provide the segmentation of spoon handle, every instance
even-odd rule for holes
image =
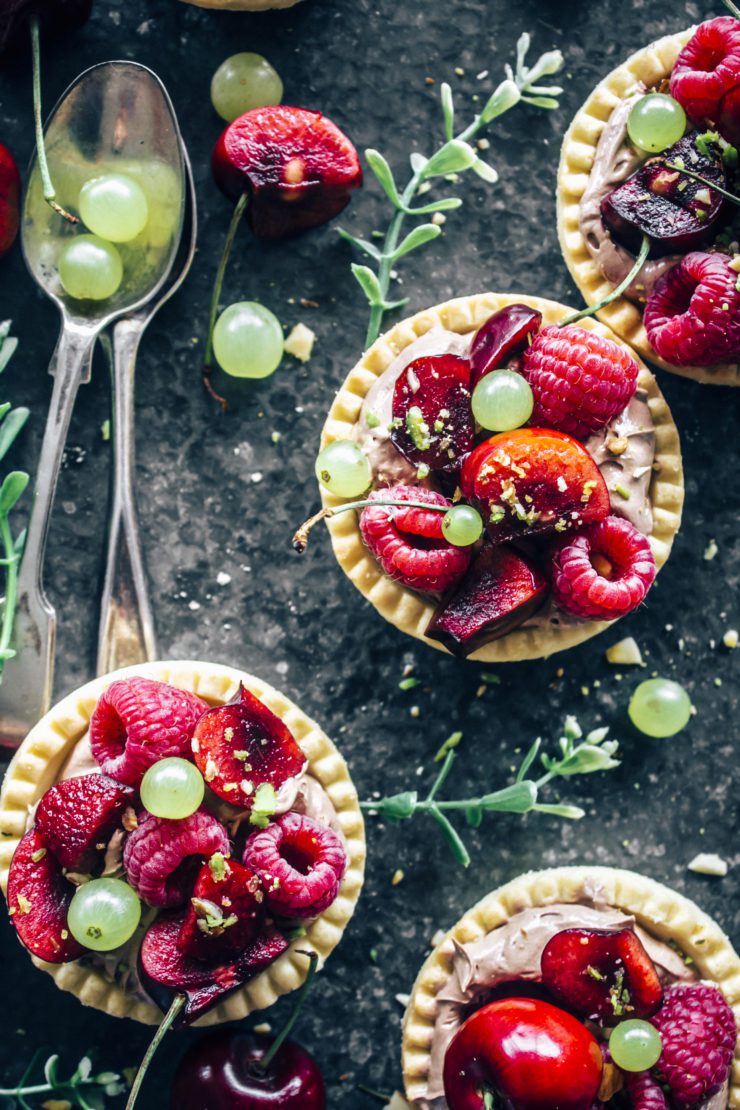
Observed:
[[[13,642],[16,655],[6,663],[0,694],[0,742],[16,747],[28,730],[50,709],[53,681],[56,614],[45,593],[43,582],[44,557],[51,513],[71,417],[79,385],[88,380],[95,333],[66,322],[50,364],[50,372],[55,378],[40,455],[24,552],[18,578],[18,597]]]
[[[134,456],[134,387],[136,356],[145,321],[134,318],[120,320],[113,330],[113,352],[112,375],[113,410],[112,433],[114,448],[113,483],[109,522],[108,548],[100,617],[96,673],[100,675],[128,665],[156,659],[157,653],[154,625],[142,555],[134,498],[133,460]]]

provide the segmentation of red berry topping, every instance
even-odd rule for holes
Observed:
[[[532,423],[542,427],[554,428],[581,439],[604,427],[626,407],[636,390],[638,371],[637,363],[624,348],[592,331],[573,326],[562,328],[552,326],[542,330],[525,352],[523,362],[523,373],[532,388],[534,399]]]
[[[477,447],[468,457],[463,466],[460,483],[464,496],[481,504],[489,534],[496,544],[531,534],[569,530],[604,518],[610,511],[609,491],[595,461],[582,444],[564,433],[537,428],[524,428],[494,436]]]
[[[726,255],[694,252],[688,255],[657,282],[645,306],[644,321],[650,343],[661,358],[675,365],[690,365],[705,366],[740,359],[740,293],[737,288],[738,274],[730,268],[730,260]]]
[[[6,253],[12,245],[16,237],[20,221],[20,201],[21,179],[16,163],[7,147],[0,143],[0,256]]]
[[[226,830],[217,819],[201,809],[185,819],[171,820],[147,815],[126,840],[123,860],[129,882],[143,900],[152,906],[163,907],[177,906],[185,902],[192,887],[195,871],[199,871],[201,862],[216,853],[228,856],[230,851],[229,840]]]
[[[470,358],[473,374],[473,387],[487,374],[497,369],[507,366],[525,347],[529,338],[537,333],[541,327],[542,313],[523,304],[511,304],[493,314],[481,327],[474,336],[470,351]]]
[[[35,956],[50,963],[59,964],[78,958],[85,950],[67,930],[67,912],[76,888],[64,878],[61,867],[40,832],[34,828],[25,834],[14,852],[8,876],[7,899],[11,920],[22,943]]]
[[[396,380],[392,408],[394,427],[390,437],[394,445],[413,465],[425,465],[431,470],[453,470],[459,467],[461,458],[473,447],[475,428],[471,405],[470,379],[471,367],[469,360],[452,355],[420,357],[408,365]]]
[[[650,1072],[632,1073],[623,1073],[625,1085],[632,1101],[633,1110],[668,1110],[668,1103],[662,1088],[654,1078]]]
[[[44,794],[36,810],[35,817],[36,827],[61,865],[66,869],[85,874],[95,874],[103,860],[108,843],[115,830],[121,827],[122,814],[135,796],[132,789],[104,775],[96,773],[58,782]]]
[[[365,543],[388,576],[408,587],[423,593],[442,592],[459,580],[468,568],[471,556],[470,549],[453,546],[444,537],[442,528],[443,514],[436,511],[388,506],[369,506],[360,513],[360,529]],[[387,489],[374,491],[369,496],[369,500],[385,500],[423,502],[451,507],[452,503],[439,493],[422,487],[394,486]]]
[[[175,993],[181,992],[186,995],[186,1005],[174,1024],[175,1028],[188,1025],[276,960],[289,947],[289,941],[275,929],[267,928],[233,961],[216,966],[194,959],[183,952],[178,942],[183,923],[183,913],[160,914],[149,928],[143,938],[139,956],[142,978],[147,992],[165,1012],[169,1008]]]
[[[193,694],[147,678],[134,677],[113,682],[98,701],[90,722],[90,742],[93,756],[106,774],[129,785],[138,786],[145,772],[153,763],[170,756],[190,757],[190,740],[196,722],[208,706]]]
[[[426,636],[441,641],[452,653],[465,657],[485,644],[503,636],[527,620],[543,603],[548,591],[548,584],[536,565],[507,544],[486,544],[480,548],[469,571],[449,597],[442,600],[426,631]]]
[[[655,561],[648,540],[627,520],[613,516],[556,542],[551,570],[553,596],[559,608],[582,619],[613,620],[628,614],[643,601],[656,575]]]
[[[724,95],[740,83],[740,22],[732,16],[721,16],[700,24],[695,33],[680,53],[673,67],[670,83],[670,93],[683,107],[689,117],[696,123],[707,121],[717,122],[720,115],[720,103]]]
[[[230,959],[253,942],[263,928],[265,917],[264,896],[259,878],[241,864],[217,854],[202,866],[193,891],[178,942],[186,955],[213,963]]]
[[[306,767],[307,759],[287,727],[266,705],[241,685],[233,702],[208,710],[200,719],[193,734],[192,747],[196,762],[210,788],[222,799],[242,808],[251,809],[256,789],[261,784],[271,784],[277,792],[286,781],[301,774]]]
[[[266,894],[269,909],[280,917],[303,919],[314,917],[329,907],[336,897],[347,863],[346,853],[340,838],[329,828],[297,812],[288,812],[263,829],[252,834],[245,845],[243,863],[261,878]]]
[[[357,152],[348,137],[333,123],[319,112],[284,105],[256,108],[239,117],[226,127],[213,152],[212,167],[215,180],[226,195],[236,201],[247,189],[250,196],[246,216],[254,234],[261,238],[283,237],[323,224],[341,212],[349,202],[351,191],[362,185],[362,173]]]
[[[689,1110],[720,1091],[730,1073],[738,1032],[732,1011],[721,991],[712,984],[674,984],[666,989],[663,1006],[651,1020],[662,1036],[663,1050],[656,1069],[660,1079],[670,1086],[673,1104],[680,1110]]]
[[[566,929],[556,934],[546,945],[541,958],[542,981],[554,996],[585,1018],[613,1022],[615,1018],[643,1018],[655,1013],[662,1001],[663,991],[654,965],[637,936],[629,929],[611,932],[582,929]]]
[[[482,1007],[464,1022],[450,1043],[444,1058],[444,1088],[449,1110],[483,1110],[483,1091],[499,1095],[494,1104],[523,1110],[591,1110],[599,1090],[603,1071],[602,1055],[597,1040],[585,1026],[573,1016],[547,1002],[518,998],[508,998]]]

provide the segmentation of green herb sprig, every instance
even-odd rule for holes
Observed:
[[[541,790],[554,779],[610,770],[619,766],[617,741],[607,739],[608,727],[591,730],[585,737],[575,717],[567,716],[559,743],[559,754],[554,757],[541,752],[542,740],[537,738],[523,760],[513,783],[499,790],[476,797],[454,800],[440,800],[438,795],[452,768],[457,755],[460,733],[453,733],[454,743],[447,741],[436,755],[443,760],[441,768],[428,794],[420,799],[416,790],[405,791],[374,801],[361,802],[362,809],[393,822],[410,819],[418,815],[431,816],[440,827],[456,860],[466,867],[471,863],[470,855],[459,833],[446,815],[453,811],[462,811],[469,826],[479,828],[485,813],[520,813],[537,812],[572,820],[584,818],[585,811],[573,805],[543,803],[539,801]],[[527,777],[538,757],[545,773],[536,778]]]
[[[86,1056],[81,1059],[72,1075],[65,1079],[58,1074],[59,1055],[52,1055],[46,1061],[43,1068],[43,1082],[28,1084],[36,1064],[37,1056],[33,1058],[16,1087],[0,1090],[0,1103],[7,1106],[17,1105],[24,1110],[33,1110],[27,1098],[44,1095],[60,1096],[60,1100],[66,1101],[79,1110],[106,1110],[107,1099],[117,1097],[125,1091],[125,1085],[117,1073],[105,1072],[92,1076],[92,1061]]]
[[[463,202],[457,197],[439,198],[425,204],[413,205],[415,198],[430,188],[433,179],[461,173],[471,169],[487,183],[495,184],[498,179],[497,171],[480,157],[470,142],[483,128],[521,102],[545,109],[557,109],[562,87],[537,84],[542,78],[557,73],[563,66],[563,57],[559,49],[546,52],[530,68],[525,64],[531,37],[524,32],[518,40],[515,68],[505,66],[506,76],[471,123],[459,132],[455,131],[455,111],[451,86],[445,82],[441,86],[441,103],[444,121],[445,142],[429,157],[416,152],[410,155],[412,175],[403,189],[398,187],[389,163],[381,153],[373,149],[364,151],[367,163],[389,199],[394,210],[381,245],[357,237],[342,228],[338,229],[340,235],[372,260],[376,267],[354,263],[351,268],[370,305],[370,316],[365,345],[370,346],[380,334],[385,314],[406,304],[408,299],[389,300],[389,292],[396,265],[401,258],[439,236],[441,228],[437,222],[419,223],[401,240],[401,231],[407,217],[432,216],[459,208]]]
[[[10,513],[28,485],[29,475],[22,471],[10,471],[0,483],[0,547],[2,551],[0,562],[5,578],[5,587],[0,626],[0,682],[5,662],[17,653],[10,647],[17,601],[17,587],[18,569],[25,541],[25,530],[14,537],[10,522]],[[4,458],[28,419],[29,409],[22,407],[13,408],[9,402],[0,404],[0,462]],[[4,371],[17,347],[17,339],[9,335],[11,321],[0,322],[0,374]]]

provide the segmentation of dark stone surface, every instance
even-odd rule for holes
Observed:
[[[467,874],[453,865],[435,831],[422,823],[392,830],[370,821],[368,882],[357,917],[322,977],[300,1028],[300,1039],[317,1054],[328,1081],[331,1107],[347,1109],[375,1105],[354,1084],[389,1090],[399,1082],[399,1005],[394,995],[408,991],[433,934],[493,886],[531,867],[583,861],[634,867],[694,897],[737,938],[738,866],[723,880],[701,878],[685,870],[696,851],[718,851],[738,865],[734,787],[738,700],[734,685],[740,655],[718,646],[726,629],[738,625],[737,393],[703,387],[664,374],[661,381],[682,433],[687,479],[685,526],[648,605],[613,632],[559,658],[498,669],[502,683],[477,698],[481,669],[427,650],[385,624],[341,575],[321,534],[304,560],[292,554],[288,538],[317,500],[312,472],[318,434],[333,392],[361,350],[367,310],[349,274],[350,254],[331,227],[282,245],[258,246],[243,232],[227,279],[225,299],[261,299],[289,326],[303,318],[319,335],[314,357],[304,368],[288,358],[274,379],[231,389],[233,411],[223,419],[200,388],[197,338],[205,332],[209,289],[230,210],[209,177],[209,153],[220,127],[207,97],[210,75],[237,48],[264,52],[285,78],[286,101],[320,108],[347,130],[358,146],[383,149],[402,177],[409,150],[429,151],[440,135],[440,111],[425,76],[452,81],[463,117],[495,84],[521,30],[531,31],[538,50],[560,45],[567,57],[566,90],[559,113],[517,109],[490,129],[491,152],[502,181],[492,189],[471,175],[458,186],[466,207],[450,216],[441,240],[403,262],[403,289],[415,309],[485,287],[518,290],[578,303],[556,244],[553,193],[559,136],[594,83],[619,60],[651,39],[718,11],[707,1],[664,5],[655,0],[521,0],[513,7],[500,0],[308,0],[292,11],[251,17],[205,12],[171,0],[98,0],[92,20],[79,34],[46,53],[44,84],[48,105],[87,64],[120,55],[156,68],[172,94],[196,168],[202,225],[199,253],[186,287],[155,321],[141,349],[138,389],[138,499],[163,654],[223,661],[253,670],[291,695],[337,739],[351,763],[361,796],[430,782],[433,752],[454,728],[465,731],[461,757],[447,789],[461,793],[506,782],[515,752],[539,735],[552,742],[565,712],[576,713],[588,727],[607,722],[625,746],[622,770],[571,784],[566,796],[589,810],[577,825],[546,818],[491,817],[468,837],[474,862]],[[79,396],[52,529],[46,580],[60,616],[58,690],[67,691],[91,675],[110,450],[99,429],[109,410],[105,369],[98,363],[93,381]],[[70,1064],[91,1047],[105,1068],[135,1065],[149,1039],[147,1030],[85,1010],[33,967],[3,924],[0,969],[3,999],[2,1078],[10,1083],[37,1047],[59,1050]],[[21,347],[3,378],[3,396],[31,406],[34,415],[12,462],[34,469],[50,387],[45,370],[58,327],[53,308],[29,282],[18,250],[2,262],[0,317],[12,316]],[[629,693],[644,673],[608,666],[603,649],[626,633],[635,635],[652,670],[686,683],[698,710],[689,728],[674,740],[656,743],[633,734],[624,716]],[[0,77],[0,137],[24,164],[32,147],[29,59],[9,58]],[[165,1107],[172,1067],[192,1034],[169,1039],[154,1069],[141,1107]],[[383,225],[389,213],[377,186],[370,180],[343,221],[360,233]],[[410,662],[423,685],[404,694],[397,683]],[[720,549],[713,563],[702,558],[710,537]],[[301,309],[301,296],[318,300],[320,309]],[[288,1008],[284,1001],[269,1018],[278,1023]],[[216,585],[219,570],[232,575],[228,586]],[[390,886],[397,867],[406,879]]]

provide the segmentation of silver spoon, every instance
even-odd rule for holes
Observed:
[[[133,491],[134,425],[134,383],[136,356],[142,335],[154,315],[181,285],[190,269],[195,253],[197,233],[196,194],[190,161],[184,144],[182,150],[186,176],[186,195],[185,218],[177,256],[167,281],[160,290],[159,297],[136,312],[118,321],[113,329],[112,376],[113,409],[112,430],[114,449],[112,500],[109,515],[109,538],[99,628],[96,673],[101,675],[125,666],[157,658],[155,631],[141,551]]]
[[[81,184],[97,174],[114,171],[135,175],[149,198],[149,221],[141,241],[118,245],[124,264],[124,278],[118,290],[106,301],[80,301],[69,298],[58,279],[57,262],[62,245],[80,231],[56,215],[44,201],[37,163],[32,162],[24,208],[22,232],[23,251],[30,273],[62,312],[62,330],[49,369],[55,380],[39,460],[25,550],[19,574],[14,646],[18,655],[7,662],[0,691],[0,741],[15,746],[51,705],[56,616],[43,588],[43,564],[49,521],[73,405],[79,386],[90,380],[92,350],[98,335],[118,318],[136,312],[160,293],[173,265],[181,232],[185,191],[185,174],[181,141],[171,104],[162,84],[149,69],[129,61],[111,61],[92,67],[75,80],[56,106],[46,126],[47,155],[61,205],[76,210]],[[152,230],[156,244],[142,241]]]

